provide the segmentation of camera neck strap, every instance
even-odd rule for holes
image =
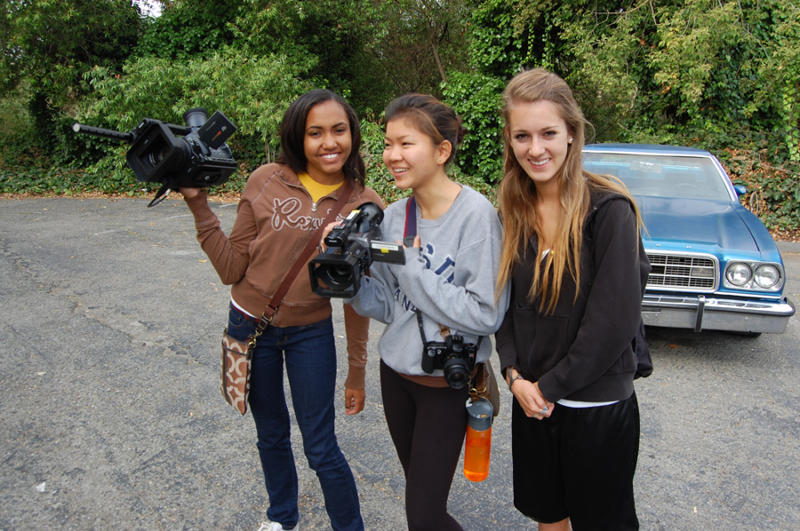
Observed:
[[[407,247],[412,247],[417,234],[416,203],[413,195],[408,198],[406,205],[406,214],[404,226],[404,231],[403,244]],[[422,315],[420,311],[415,308],[416,316],[423,344],[427,343],[423,327]],[[443,339],[450,335],[450,330],[439,323],[439,328]]]
[[[403,242],[406,247],[412,247],[417,233],[416,208],[416,202],[413,194],[408,200],[406,206],[406,215],[404,229],[404,235]]]
[[[323,231],[326,226],[335,220],[352,194],[352,181],[345,177],[345,182],[339,190],[339,194],[336,202],[320,226],[312,233],[299,257],[287,273],[262,314],[260,321],[251,340],[254,344],[256,338],[267,328],[278,310],[283,298],[299,272],[317,248]]]
[[[416,202],[413,195],[408,200],[406,206],[406,215],[404,227],[404,235],[403,242],[406,247],[412,247],[417,234],[416,206]],[[423,325],[422,315],[419,309],[415,309],[416,316],[423,344],[427,344],[428,342],[425,336]],[[450,329],[438,322],[440,333],[444,340],[450,335]],[[481,336],[478,340],[477,346],[479,347],[483,337]]]

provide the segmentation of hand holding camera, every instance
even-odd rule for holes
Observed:
[[[379,225],[383,218],[383,212],[377,204],[368,201],[355,209],[339,224],[334,225],[323,239],[322,252],[308,264],[312,291],[320,296],[349,298],[356,295],[360,286],[360,280],[373,261],[392,263],[401,265],[405,264],[405,254],[401,245],[380,241],[381,233]]]

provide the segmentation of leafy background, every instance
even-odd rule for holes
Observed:
[[[569,82],[593,127],[594,140],[692,145],[710,150],[720,158],[735,182],[749,187],[742,201],[777,234],[790,235],[800,228],[800,6],[793,0],[558,1],[488,0],[319,0],[312,2],[281,0],[175,0],[162,3],[161,16],[149,17],[128,0],[8,0],[0,8],[0,194],[145,194],[150,186],[137,181],[124,162],[125,146],[70,131],[74,121],[128,131],[144,116],[180,124],[185,109],[202,106],[223,111],[240,128],[229,142],[240,168],[216,193],[234,198],[252,169],[277,156],[277,126],[288,103],[310,87],[326,87],[345,95],[361,116],[369,183],[390,202],[399,195],[382,166],[382,109],[391,98],[408,91],[430,92],[457,108],[468,130],[453,175],[492,196],[500,176],[502,144],[498,105],[504,83],[520,69],[537,66],[554,70]]]

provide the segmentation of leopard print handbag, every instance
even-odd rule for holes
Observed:
[[[221,371],[220,375],[221,383],[221,391],[226,402],[232,406],[243,416],[247,411],[247,402],[250,385],[250,373],[252,354],[250,343],[251,338],[245,341],[239,340],[229,335],[225,329],[222,340]]]

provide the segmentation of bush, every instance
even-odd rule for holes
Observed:
[[[33,122],[27,110],[23,96],[17,92],[9,92],[5,98],[0,99],[0,135],[4,139],[0,144],[0,169],[15,166],[22,166],[30,164],[36,158],[34,154],[38,151],[37,145],[34,141],[35,136]]]

